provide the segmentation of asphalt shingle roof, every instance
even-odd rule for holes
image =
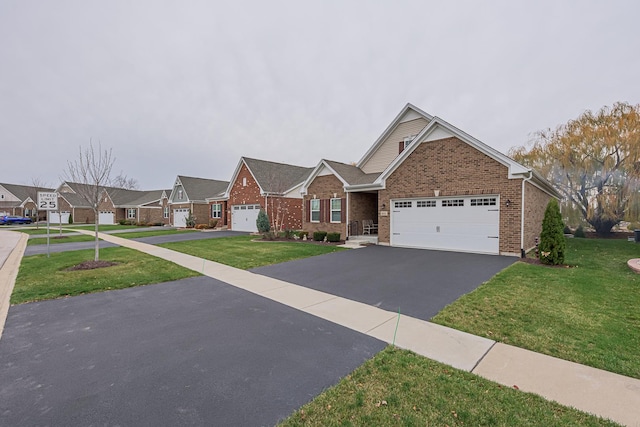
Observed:
[[[312,168],[274,162],[243,157],[243,160],[264,192],[281,194],[304,182],[313,170]]]
[[[50,188],[30,186],[13,184],[4,183],[0,183],[5,189],[21,200],[21,201],[18,205],[28,198],[31,197],[36,203],[37,193],[38,191],[49,192],[55,191],[55,189]]]
[[[208,198],[220,196],[225,193],[229,183],[228,181],[222,181],[210,179],[183,176],[179,175],[178,178],[180,181],[184,190],[190,201],[204,201]]]
[[[350,185],[365,184],[371,184],[377,179],[380,173],[365,173],[359,168],[357,166],[324,159],[325,162]]]

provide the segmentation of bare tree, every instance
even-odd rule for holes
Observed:
[[[121,171],[119,175],[114,178],[111,182],[111,186],[118,188],[130,190],[139,190],[139,185],[138,181],[134,178],[129,178]]]
[[[110,183],[110,178],[111,170],[115,161],[112,157],[112,149],[103,151],[100,142],[96,149],[90,140],[90,147],[83,149],[79,147],[79,158],[72,162],[68,160],[68,166],[65,176],[68,180],[82,185],[76,186],[75,191],[92,208],[94,213],[95,235],[95,261],[99,261],[99,240],[98,236],[99,214],[99,205],[106,186]]]

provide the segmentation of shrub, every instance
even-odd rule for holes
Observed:
[[[270,231],[270,225],[268,216],[265,211],[261,209],[256,220],[256,224],[258,231],[262,233],[266,233]]]
[[[316,241],[324,241],[324,239],[327,235],[327,232],[325,231],[314,231],[313,234],[313,240]]]
[[[576,229],[574,233],[574,237],[579,238],[585,238],[586,236],[582,225],[579,225]]]
[[[572,233],[571,229],[567,226],[565,225],[563,233],[566,234],[572,234]]]
[[[208,227],[208,225],[204,224],[197,224],[195,227],[195,229],[201,230],[203,229],[207,229]]]
[[[188,214],[185,220],[186,228],[194,228],[196,224],[196,219],[192,214],[191,209],[190,211],[189,209]]]
[[[68,224],[73,224],[73,217],[71,213],[68,218]]]
[[[125,219],[121,219],[119,220],[118,221],[119,225],[126,225],[126,221],[127,222]]]
[[[300,231],[296,233],[300,239],[302,239],[306,236],[308,239],[309,232],[307,231]]]
[[[556,199],[551,199],[546,208],[542,225],[542,232],[540,237],[539,252],[540,261],[545,264],[552,265],[558,265],[564,263],[566,246],[566,242],[563,231],[564,228],[558,204]]]
[[[340,240],[340,233],[327,233],[327,241],[330,242],[339,242]]]
[[[276,233],[275,233],[271,231],[267,231],[262,233],[263,239],[264,240],[272,241],[276,239]]]
[[[216,228],[218,221],[217,219],[210,219],[209,224],[209,228]]]
[[[627,225],[627,229],[630,231],[633,231],[637,229],[640,229],[640,223],[636,222],[631,222]]]
[[[283,233],[283,237],[288,240],[294,239],[293,238],[294,234],[295,234],[293,230],[287,229],[285,229]]]

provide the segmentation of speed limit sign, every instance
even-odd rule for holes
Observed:
[[[58,210],[58,197],[57,193],[53,192],[37,192],[38,203],[38,210]]]

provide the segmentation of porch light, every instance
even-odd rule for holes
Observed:
[[[509,207],[511,203],[511,202],[508,198],[505,203],[506,207]]]
[[[386,205],[384,202],[381,207],[383,211],[386,207]]]

